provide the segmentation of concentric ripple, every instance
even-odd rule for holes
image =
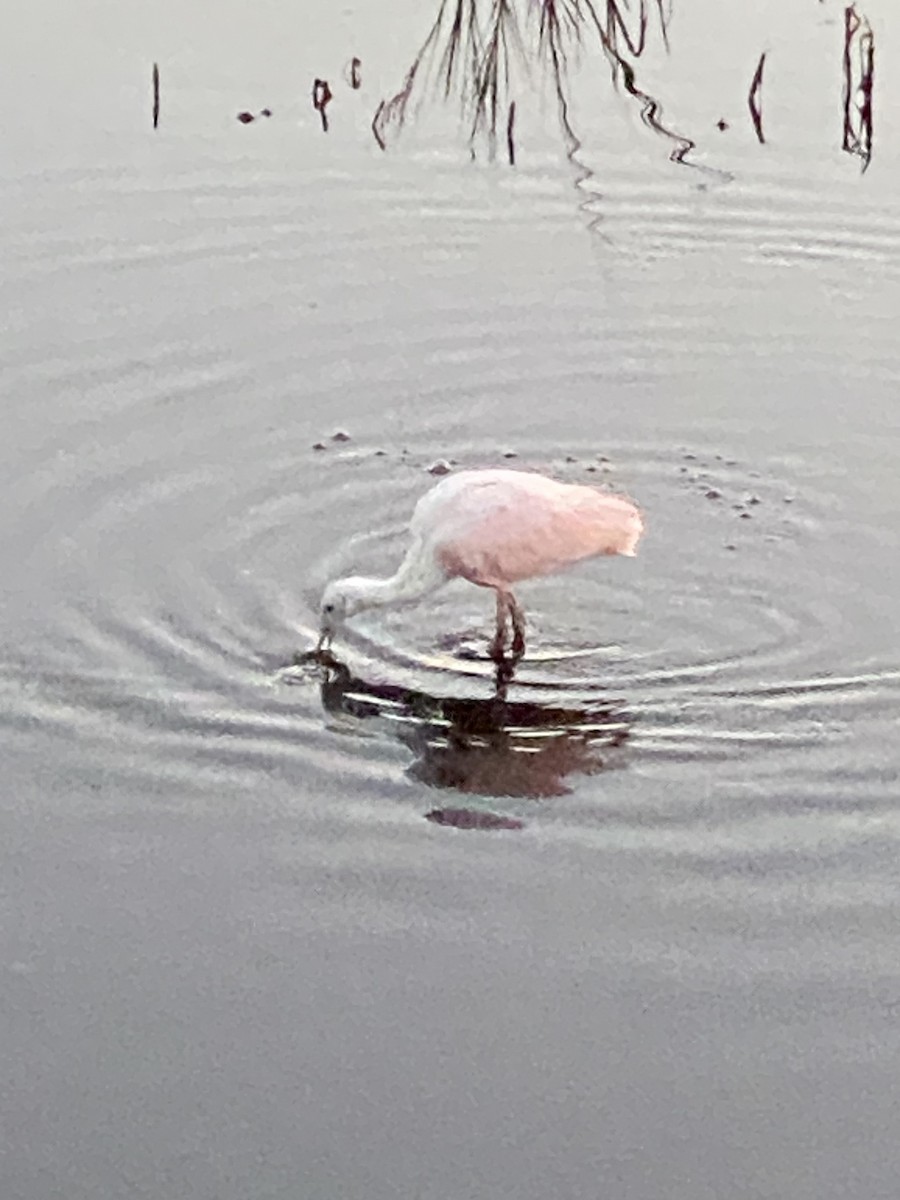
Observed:
[[[744,307],[722,328],[717,285],[700,307],[681,307],[670,270],[651,304],[617,261],[600,280],[579,262],[585,235],[577,226],[559,261],[548,250],[541,279],[516,273],[535,190],[528,178],[488,190],[494,217],[513,205],[517,220],[499,227],[442,173],[442,201],[416,206],[419,166],[396,178],[374,170],[366,183],[378,205],[361,210],[356,176],[342,168],[262,169],[257,180],[220,187],[222,164],[205,162],[158,191],[140,169],[75,189],[68,226],[49,235],[22,210],[16,228],[20,285],[64,331],[51,352],[26,326],[3,375],[23,414],[15,448],[0,451],[18,509],[2,540],[24,577],[4,612],[0,710],[7,732],[26,741],[40,731],[121,782],[138,776],[206,788],[278,775],[309,796],[381,795],[444,814],[437,825],[472,807],[423,799],[423,789],[519,803],[562,797],[553,817],[579,827],[611,816],[603,801],[625,776],[642,781],[638,814],[655,787],[779,788],[829,809],[885,803],[886,775],[877,752],[856,763],[849,749],[862,728],[869,749],[880,745],[900,687],[886,635],[892,609],[874,586],[860,597],[859,573],[898,557],[888,516],[849,498],[854,485],[827,450],[775,450],[763,434],[767,355],[802,349],[809,313],[773,341],[744,337]],[[453,467],[503,464],[630,493],[646,511],[648,532],[638,559],[595,562],[520,589],[529,622],[528,652],[513,674],[500,677],[486,653],[491,597],[459,582],[419,606],[362,615],[345,630],[327,664],[303,660],[316,640],[318,596],[328,579],[350,572],[389,574],[403,556],[408,518],[438,459]],[[391,282],[395,269],[423,270],[441,275],[426,312]],[[758,411],[718,398],[733,382],[735,354],[757,370]],[[184,335],[185,279],[207,297],[208,324],[190,340]],[[851,379],[857,365],[835,337],[815,370]],[[719,224],[723,247],[738,220],[766,224],[747,201]],[[342,209],[341,239],[324,245],[318,233],[333,204]],[[699,201],[692,231],[703,241],[709,207],[728,208],[718,196]],[[539,208],[540,228],[556,231],[567,209],[556,203]],[[488,246],[496,256],[475,293],[468,275]],[[87,235],[100,203],[113,203],[109,231]],[[872,357],[870,388],[890,372],[886,355]],[[241,289],[220,290],[241,263]],[[96,297],[87,312],[70,302],[77,293]],[[893,254],[892,230],[885,230],[878,253]]]
[[[63,738],[91,744],[126,778],[131,771],[177,779],[257,778],[260,771],[388,785],[399,771],[418,784],[477,796],[535,798],[561,796],[600,771],[636,767],[649,773],[718,762],[741,769],[752,758],[783,772],[810,755],[829,762],[856,721],[878,722],[900,693],[900,671],[856,668],[836,651],[850,594],[820,588],[821,555],[840,533],[827,498],[805,481],[761,463],[744,466],[722,449],[605,444],[603,454],[561,446],[550,456],[524,444],[499,460],[631,492],[645,507],[649,530],[639,559],[596,562],[520,590],[529,618],[529,651],[513,673],[501,679],[485,652],[492,605],[482,591],[457,582],[422,605],[362,615],[346,628],[329,663],[313,666],[303,658],[316,639],[316,599],[325,580],[349,571],[391,572],[404,553],[406,520],[417,497],[432,484],[427,455],[412,442],[401,454],[351,440],[268,459],[263,483],[254,472],[229,477],[227,492],[209,471],[189,470],[148,487],[135,478],[130,495],[99,496],[65,537],[116,554],[140,532],[150,559],[118,578],[116,594],[101,598],[78,586],[52,609],[41,653],[6,663],[3,721],[24,734],[37,723]],[[190,515],[180,555],[163,569],[152,548],[182,507]],[[317,531],[319,551],[307,557],[292,549],[297,530]],[[441,448],[462,466],[485,459],[444,443]],[[686,529],[691,529],[692,553],[679,549]],[[771,585],[790,573],[790,588]]]

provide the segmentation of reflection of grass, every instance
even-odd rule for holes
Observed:
[[[764,51],[760,57],[756,70],[753,77],[748,95],[748,105],[755,134],[760,144],[766,143],[763,129],[762,106],[762,84],[766,55]]]
[[[152,116],[153,128],[157,129],[159,124],[160,106],[160,77],[158,64],[154,62],[152,70],[152,92],[153,96],[152,107]]]
[[[843,105],[843,150],[861,158],[863,172],[868,166],[872,156],[873,140],[873,123],[872,98],[874,75],[874,34],[868,19],[857,11],[855,4],[850,4],[845,10],[843,70],[844,82]]]
[[[495,154],[498,134],[505,126],[509,159],[514,162],[512,77],[515,66],[526,76],[535,64],[548,72],[555,91],[561,124],[569,144],[578,143],[569,119],[568,78],[572,58],[591,40],[598,44],[612,70],[613,81],[641,103],[644,123],[676,144],[671,156],[680,162],[694,144],[664,126],[659,102],[638,87],[634,64],[647,46],[651,20],[667,48],[670,11],[664,0],[440,0],[437,15],[426,38],[412,62],[396,95],[379,104],[372,123],[373,135],[384,150],[391,134],[400,130],[430,83],[444,99],[458,98],[472,149],[480,136],[486,139],[491,156]]]

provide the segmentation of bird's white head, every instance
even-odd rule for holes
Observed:
[[[320,607],[321,629],[322,638],[320,644],[330,639],[347,619],[378,602],[372,595],[373,581],[358,577],[349,577],[331,582],[326,587],[323,593]]]

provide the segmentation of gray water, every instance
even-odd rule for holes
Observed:
[[[840,148],[843,11],[837,4],[675,4],[668,57],[652,37],[638,77],[697,148],[679,165],[594,49],[571,67],[572,121],[582,145],[567,155],[546,78],[518,94],[517,167],[469,154],[453,109],[427,102],[383,154],[368,127],[377,102],[397,87],[433,16],[428,5],[251,4],[122,6],[99,0],[76,9],[37,3],[5,27],[0,248],[2,312],[0,735],[2,739],[3,1197],[18,1200],[122,1198],[479,1198],[894,1200],[900,1187],[898,768],[900,88],[896,15],[888,2],[866,4],[877,42],[874,151],[868,169]],[[315,642],[318,592],[332,575],[393,570],[411,509],[436,462],[527,467],[628,492],[643,506],[648,531],[637,560],[605,560],[523,587],[530,650],[499,709],[485,647],[491,599],[460,583],[419,607],[360,617],[336,645],[332,670],[294,664]],[[752,132],[745,92],[763,49],[765,145]],[[334,90],[327,136],[308,100],[314,75]],[[150,65],[161,67],[161,127],[150,128]],[[364,85],[351,91],[341,71],[356,53]]]

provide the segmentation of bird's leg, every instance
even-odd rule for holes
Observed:
[[[516,661],[502,656],[495,658],[496,668],[494,682],[495,691],[493,699],[494,703],[495,725],[501,729],[506,723],[506,706],[509,685],[514,677]]]
[[[524,612],[513,595],[510,592],[507,596],[508,607],[511,617],[513,635],[511,649],[514,660],[518,661],[524,655],[525,647],[525,631],[526,625]]]
[[[496,631],[490,647],[490,653],[493,660],[499,664],[503,662],[505,658],[506,627],[509,610],[509,595],[496,589]]]
[[[497,612],[496,634],[491,644],[491,656],[498,665],[506,661],[506,628],[509,621],[512,629],[511,656],[510,660],[514,666],[524,656],[525,646],[525,618],[524,613],[512,593],[496,590]]]

